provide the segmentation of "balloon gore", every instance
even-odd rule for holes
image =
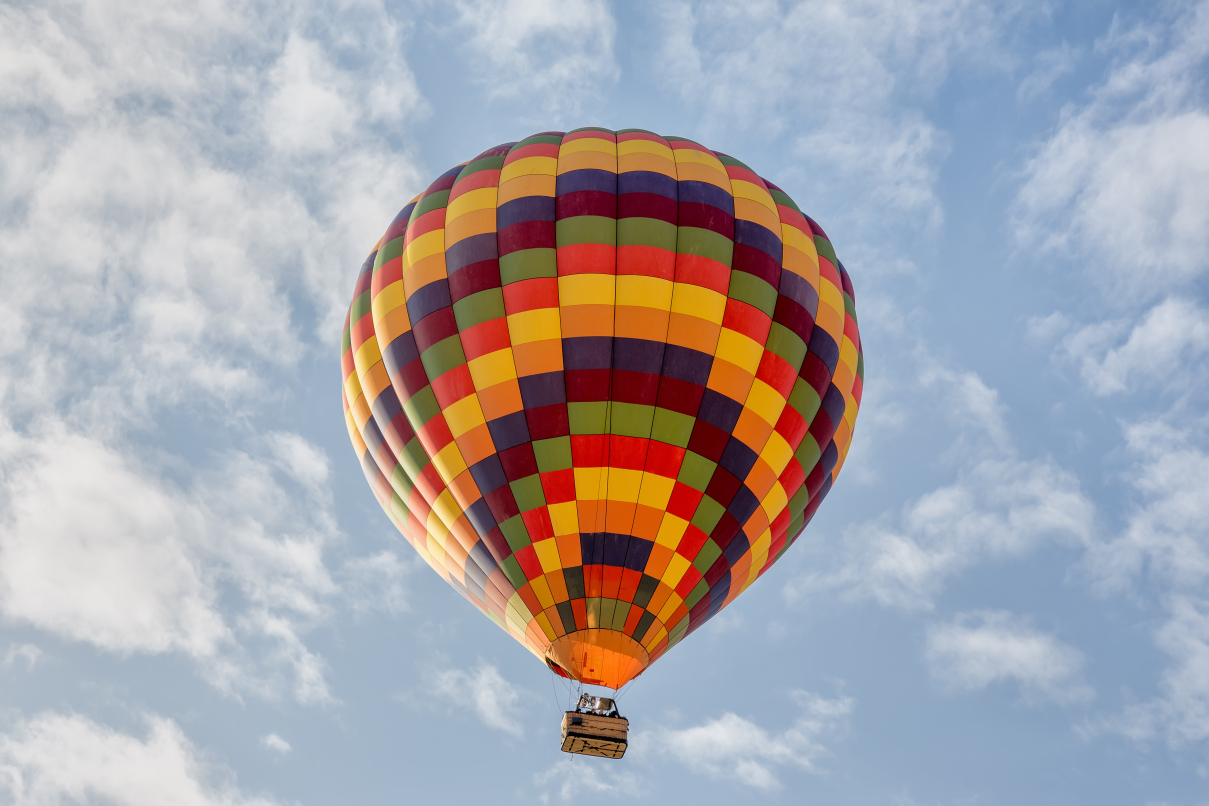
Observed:
[[[862,393],[863,360],[851,281],[823,231],[784,192],[736,160],[685,139],[593,128],[540,134],[492,149],[446,172],[399,212],[361,269],[345,328],[342,350],[344,412],[349,433],[373,492],[395,526],[443,579],[555,671],[581,682],[619,688],[731,602],[780,557],[816,512],[845,462]]]

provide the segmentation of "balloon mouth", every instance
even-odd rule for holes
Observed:
[[[619,631],[608,629],[588,629],[567,634],[555,640],[546,651],[547,664],[563,675],[582,683],[617,689],[642,673],[650,663],[649,654],[637,641]]]

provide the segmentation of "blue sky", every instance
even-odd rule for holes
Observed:
[[[1209,3],[1036,3],[957,0],[612,3],[602,0],[140,4],[14,2],[0,9],[0,803],[210,804],[752,802],[855,804],[1209,804]],[[379,512],[348,443],[339,403],[339,330],[358,266],[396,211],[436,175],[492,146],[539,131],[592,125],[648,128],[733,154],[781,186],[826,229],[855,284],[866,359],[865,394],[851,454],[836,488],[793,550],[737,602],[652,667],[620,701],[633,727],[624,762],[565,756],[556,747],[563,693],[540,664],[433,575]]]

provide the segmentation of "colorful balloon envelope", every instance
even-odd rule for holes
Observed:
[[[619,688],[733,601],[787,550],[832,487],[850,445],[862,391],[863,360],[850,279],[823,231],[782,190],[738,161],[689,140],[642,131],[591,129],[544,133],[493,148],[443,174],[397,215],[361,269],[343,336],[344,409],[349,433],[371,487],[387,515],[427,563],[458,592],[557,672],[581,682]]]

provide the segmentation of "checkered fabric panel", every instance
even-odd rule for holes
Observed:
[[[345,326],[342,355],[344,409],[349,433],[373,492],[392,522],[443,579],[556,671],[584,682],[619,687],[731,602],[783,554],[826,498],[849,450],[863,387],[863,360],[851,281],[823,230],[782,191],[737,160],[688,140],[637,130],[548,132],[494,148],[446,172],[399,213],[361,269]]]

